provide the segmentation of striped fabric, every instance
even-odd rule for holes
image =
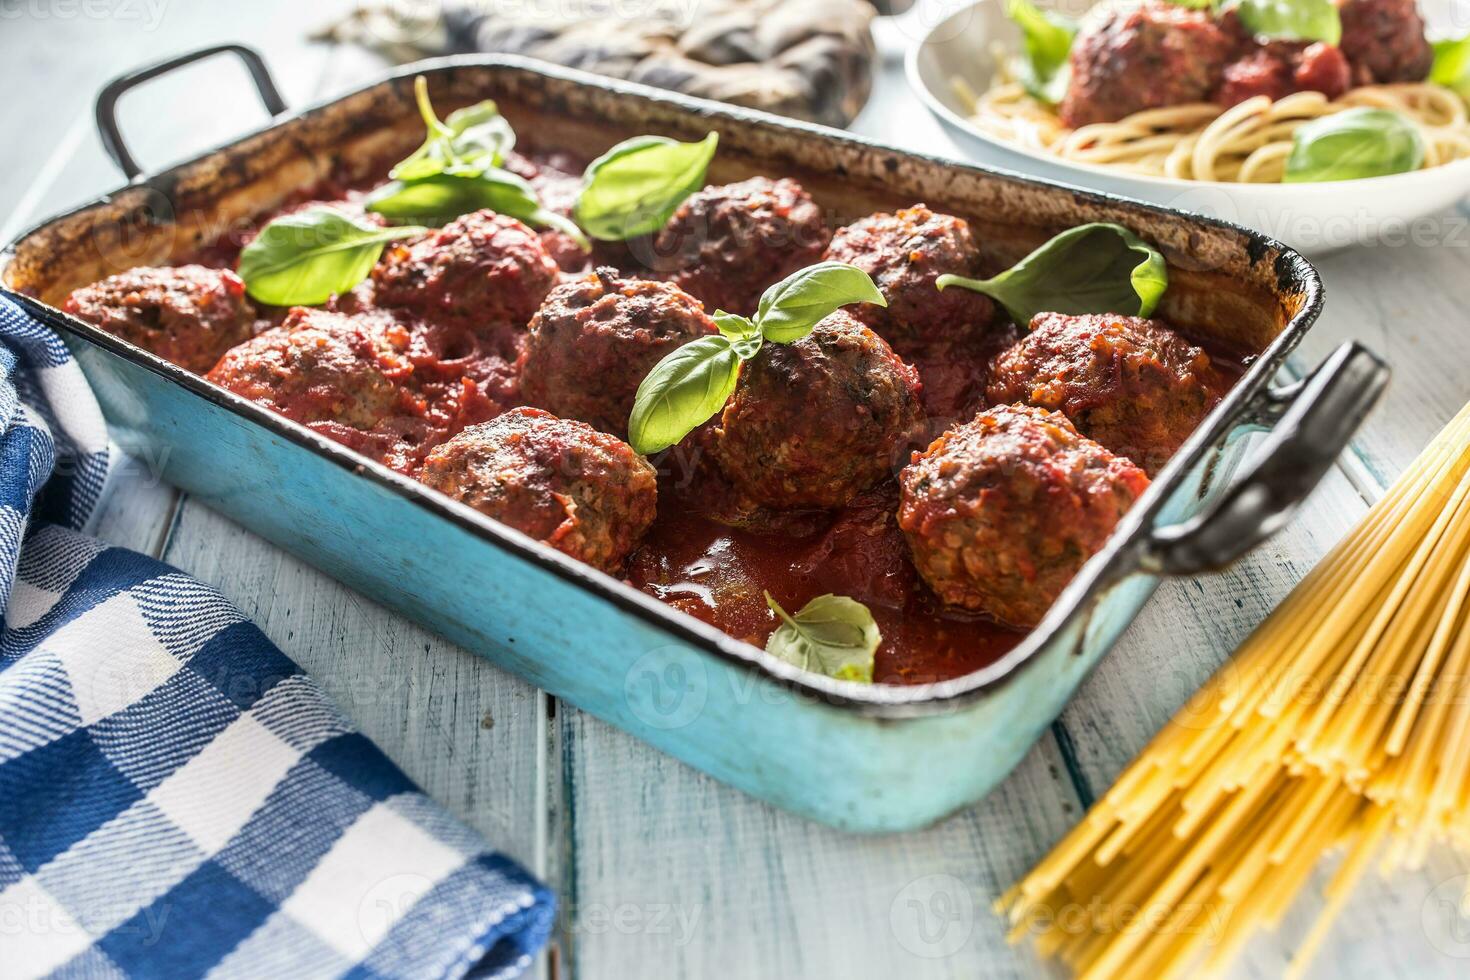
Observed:
[[[0,593],[5,611],[0,639],[0,977],[379,977],[512,976],[523,971],[549,935],[555,902],[546,889],[431,801],[332,708],[318,687],[216,591],[155,560],[79,534],[102,493],[109,462],[105,426],[76,364],[56,336],[0,295]]]

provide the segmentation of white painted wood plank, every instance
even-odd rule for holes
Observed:
[[[560,763],[566,791],[568,845],[558,886],[574,914],[562,949],[578,977],[619,979],[647,974],[648,964],[657,963],[659,975],[687,977],[975,977],[1031,977],[1043,972],[1028,949],[1006,947],[989,903],[1048,849],[1079,815],[1078,803],[1053,743],[1045,739],[986,802],[923,832],[870,838],[837,832],[758,803],[591,717],[562,706]]]

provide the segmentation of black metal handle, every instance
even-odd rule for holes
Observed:
[[[1333,465],[1386,387],[1390,370],[1377,356],[1352,341],[1339,347],[1311,376],[1291,386],[1263,393],[1262,416],[1279,415],[1279,421],[1258,451],[1251,466],[1209,510],[1181,524],[1155,529],[1146,541],[1141,567],[1156,574],[1187,575],[1223,568],[1281,529]]]
[[[96,123],[104,148],[130,181],[143,173],[123,140],[116,116],[116,105],[122,95],[136,86],[184,66],[224,53],[234,54],[242,60],[251,76],[263,104],[272,118],[286,112],[286,106],[264,61],[258,52],[241,44],[224,44],[192,51],[122,75],[109,82],[98,95],[95,110]]]

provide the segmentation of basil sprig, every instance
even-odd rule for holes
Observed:
[[[683,201],[703,185],[706,173],[718,145],[718,133],[710,132],[701,142],[685,143],[658,136],[639,136],[617,144],[593,162],[584,173],[583,184],[572,212],[578,223],[591,237],[606,241],[621,241],[660,230]]]
[[[1038,313],[1051,312],[1077,315],[1111,313],[1149,317],[1168,286],[1167,267],[1161,254],[1120,224],[1089,223],[1058,234],[1006,271],[984,281],[947,274],[935,281],[940,290],[956,285],[989,296],[1004,308],[1018,326],[1026,327]]]
[[[823,319],[841,307],[861,301],[886,306],[886,301],[866,273],[849,264],[825,262],[804,268],[765,290],[753,318],[717,309],[713,318],[720,332],[688,342],[661,359],[639,385],[629,421],[629,441],[635,450],[648,456],[676,444],[723,408],[738,382],[739,364],[756,356],[765,342],[792,343],[806,336]]]
[[[1470,101],[1470,34],[1457,39],[1445,39],[1433,42],[1432,47],[1434,55],[1429,81],[1454,90],[1466,101]]]
[[[1340,45],[1342,33],[1341,17],[1338,6],[1331,0],[1226,0],[1215,5],[1217,13],[1234,10],[1245,28],[1258,38],[1274,40],[1295,40],[1320,42],[1333,46]]]
[[[1417,127],[1397,113],[1385,109],[1353,108],[1316,119],[1300,127],[1295,135],[1283,178],[1284,183],[1323,182],[1384,176],[1417,170],[1422,166],[1426,151],[1423,138]]]
[[[241,253],[237,270],[251,297],[262,303],[279,306],[324,304],[332,295],[347,292],[368,276],[388,242],[424,233],[428,229],[416,226],[382,227],[357,220],[331,207],[318,207],[272,220]]]
[[[388,176],[396,180],[411,181],[443,174],[468,177],[478,176],[501,165],[505,155],[515,145],[515,135],[507,120],[501,115],[495,102],[487,100],[451,113],[447,120],[440,121],[429,99],[427,81],[424,76],[417,76],[414,83],[415,99],[427,130],[426,141],[418,150],[394,167]]]
[[[1011,63],[1011,71],[1031,96],[1049,104],[1059,103],[1065,95],[1070,81],[1069,59],[1071,47],[1080,27],[1075,21],[1055,12],[1041,9],[1029,0],[1008,0],[1006,7],[1007,16],[1022,30],[1024,55],[1014,58]]]
[[[864,604],[845,596],[826,594],[813,599],[793,616],[787,613],[768,592],[764,594],[768,605],[782,622],[767,640],[766,651],[800,668],[838,679],[866,683],[872,683],[876,650],[883,639],[870,611]]]
[[[390,181],[373,191],[364,202],[367,210],[389,219],[437,226],[474,211],[490,209],[536,227],[558,229],[586,249],[591,245],[574,222],[542,206],[532,186],[521,177],[502,168],[505,154],[515,145],[515,134],[493,101],[486,100],[450,114],[446,121],[440,121],[429,99],[426,79],[422,75],[415,79],[415,98],[427,130],[426,143],[390,171]]]

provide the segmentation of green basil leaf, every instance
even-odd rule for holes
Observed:
[[[279,306],[324,304],[332,295],[349,291],[368,276],[388,242],[425,233],[426,229],[415,225],[385,228],[359,221],[333,208],[318,207],[272,220],[241,253],[237,271],[252,298],[262,303]]]
[[[1058,13],[1040,8],[1029,0],[1008,0],[1006,7],[1007,16],[1022,30],[1024,55],[1012,60],[1011,70],[1031,96],[1049,104],[1059,103],[1065,95],[1070,79],[1069,59],[1071,47],[1080,27],[1075,21]]]
[[[657,136],[634,137],[610,149],[587,168],[573,213],[577,222],[591,237],[606,241],[626,240],[661,229],[681,203],[704,184],[706,172],[718,146],[718,133],[711,132],[701,141],[689,144]]]
[[[391,181],[374,190],[365,200],[365,209],[395,221],[408,221],[430,225],[441,225],[462,215],[486,208],[514,218],[536,227],[551,227],[566,233],[585,249],[591,246],[579,228],[565,216],[543,208],[530,184],[518,176],[507,171],[492,169],[473,177],[442,174],[412,181]]]
[[[936,283],[939,289],[957,285],[986,295],[997,301],[1019,326],[1026,327],[1037,313],[1052,312],[1077,315],[1111,313],[1149,317],[1168,287],[1167,266],[1161,254],[1120,224],[1093,223],[1073,228],[1054,237],[1006,271],[986,281],[950,275],[940,276]]]
[[[790,343],[803,338],[823,319],[841,307],[860,302],[886,306],[887,302],[867,273],[852,265],[836,262],[822,262],[799,270],[767,289],[762,295],[754,319],[762,335],[771,342]]]
[[[1422,166],[1426,151],[1423,138],[1417,127],[1398,114],[1388,110],[1369,108],[1353,108],[1316,119],[1300,127],[1296,132],[1283,179],[1284,183],[1321,182],[1376,177],[1418,170]]]
[[[415,98],[428,132],[425,143],[390,172],[391,179],[409,181],[444,174],[476,176],[499,166],[515,142],[515,134],[492,100],[487,100],[451,113],[446,122],[439,121],[429,100],[426,79],[420,76],[415,79]]]
[[[1470,35],[1461,38],[1441,40],[1433,43],[1434,58],[1429,78],[1431,82],[1453,89],[1465,99],[1470,102]]]
[[[767,603],[782,621],[767,641],[766,651],[803,669],[838,679],[872,684],[875,654],[882,637],[870,611],[865,605],[849,597],[829,594],[816,597],[793,616],[789,614],[766,592]]]
[[[733,341],[745,340],[760,335],[759,329],[752,320],[744,316],[729,313],[723,310],[715,310],[712,318],[721,334]]]
[[[710,335],[690,342],[671,352],[658,362],[638,387],[629,421],[629,442],[637,452],[649,455],[674,445],[722,409],[735,388],[742,358],[734,348],[734,342],[722,335]]]
[[[1220,10],[1235,10],[1243,26],[1258,38],[1277,40],[1297,40],[1321,42],[1336,47],[1341,43],[1342,29],[1339,7],[1331,0],[1231,0],[1221,5]]]

